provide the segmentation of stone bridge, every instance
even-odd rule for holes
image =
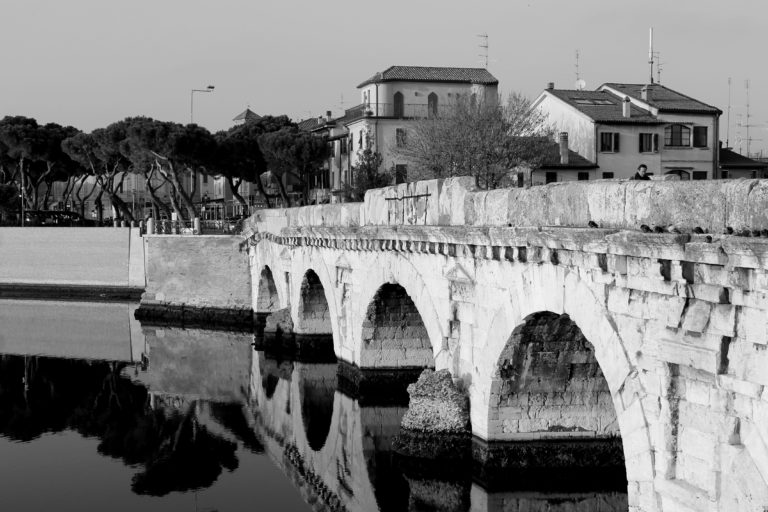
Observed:
[[[272,314],[277,330],[331,335],[336,356],[362,370],[447,369],[469,391],[472,434],[484,440],[530,441],[622,438],[630,511],[712,510],[768,510],[768,344],[766,316],[768,302],[768,227],[768,181],[650,182],[603,182],[556,184],[528,189],[476,191],[470,178],[412,183],[367,192],[365,202],[260,211],[247,223],[254,311]]]

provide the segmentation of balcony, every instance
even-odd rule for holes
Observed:
[[[373,103],[369,104],[361,104],[346,110],[344,118],[347,123],[364,117],[375,118],[416,119],[430,117],[430,109],[428,104],[407,104],[385,103]],[[437,113],[440,113],[440,108],[447,108],[444,106],[437,109]]]

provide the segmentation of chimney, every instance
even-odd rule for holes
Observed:
[[[630,118],[631,116],[631,102],[629,97],[627,96],[626,95],[623,101],[623,108],[622,113],[624,118]]]
[[[555,86],[554,82],[548,82],[547,86],[547,90],[554,90]]]
[[[641,89],[641,99],[644,101],[648,101],[650,98],[650,94],[649,87],[648,85],[644,85]]]
[[[559,142],[560,164],[569,164],[568,136],[568,132],[560,132],[559,137]]]
[[[330,122],[331,120],[332,122],[332,111],[326,111],[326,121]]]

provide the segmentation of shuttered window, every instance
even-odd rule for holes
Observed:
[[[600,135],[600,152],[619,152],[619,133],[611,132],[602,132]]]
[[[704,148],[708,146],[708,130],[706,126],[695,126],[693,129],[693,147]]]

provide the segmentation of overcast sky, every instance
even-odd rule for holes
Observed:
[[[90,130],[134,114],[187,123],[190,118],[190,89],[214,85],[214,93],[194,93],[194,120],[212,131],[227,128],[248,105],[259,114],[287,114],[296,120],[332,110],[336,114],[360,101],[357,84],[391,65],[451,66],[482,67],[478,34],[489,34],[489,70],[499,79],[502,92],[519,91],[533,99],[551,80],[560,88],[573,88],[576,78],[575,53],[578,49],[580,75],[591,89],[605,82],[648,82],[648,28],[654,26],[654,47],[661,52],[661,83],[724,110],[720,132],[725,139],[729,76],[732,80],[730,141],[734,147],[747,132],[736,124],[746,122],[745,80],[750,79],[752,139],[751,151],[768,150],[768,73],[764,49],[768,35],[768,3],[763,0],[646,0],[642,1],[604,0],[391,1],[181,0],[2,0],[0,15],[0,116],[15,114]]]

